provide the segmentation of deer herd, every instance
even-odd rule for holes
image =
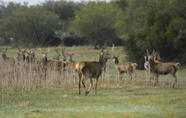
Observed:
[[[95,78],[96,82],[95,83],[95,95],[97,92],[97,85],[99,77],[102,75],[103,79],[105,77],[106,69],[106,64],[108,59],[113,59],[113,62],[116,69],[118,73],[118,80],[122,80],[122,75],[123,73],[127,73],[130,77],[130,81],[132,81],[132,74],[136,75],[135,71],[137,66],[138,66],[137,63],[129,62],[119,62],[118,56],[112,55],[110,54],[108,50],[106,50],[106,51],[102,49],[99,54],[99,60],[97,61],[73,61],[72,57],[73,57],[74,53],[70,54],[68,53],[64,53],[65,49],[63,48],[61,53],[59,53],[59,49],[53,49],[56,51],[57,55],[52,58],[54,59],[50,60],[46,57],[50,51],[49,47],[47,51],[42,51],[40,48],[39,50],[42,56],[42,58],[37,58],[35,57],[35,53],[36,49],[27,49],[23,50],[19,49],[18,51],[17,60],[17,65],[20,66],[24,67],[24,69],[31,69],[36,72],[40,72],[44,73],[44,77],[46,80],[46,74],[51,72],[49,71],[56,71],[62,74],[66,72],[70,73],[71,74],[75,77],[77,72],[79,78],[78,85],[79,90],[79,94],[81,94],[80,90],[81,86],[81,82],[82,83],[85,90],[85,96],[86,94],[87,96],[90,91],[93,84],[93,80],[91,79]],[[163,75],[170,74],[174,79],[173,87],[174,89],[177,82],[176,72],[178,69],[180,65],[180,63],[176,63],[172,62],[164,63],[160,61],[160,56],[158,52],[154,51],[150,54],[147,49],[147,56],[145,56],[145,61],[144,66],[150,74],[151,75],[150,79],[150,81],[152,77],[154,81],[154,86],[158,85],[158,81],[159,75]],[[1,54],[2,52],[2,57],[5,63],[11,67],[14,67],[16,62],[13,57],[7,57],[6,53],[7,49],[3,50],[0,50]],[[90,86],[87,88],[85,83],[89,78],[90,82]],[[60,60],[60,57],[62,57],[62,60]],[[112,51],[114,50],[112,46]],[[67,58],[68,56],[68,60],[67,62]]]

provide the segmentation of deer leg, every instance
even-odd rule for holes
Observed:
[[[106,68],[103,68],[102,77],[102,79],[105,79],[105,76]]]
[[[85,91],[85,95],[86,95],[90,92],[86,90],[86,88],[85,83],[88,78],[88,76],[84,76],[86,77],[82,80],[82,83],[84,87]],[[91,85],[90,84],[90,86],[91,86]]]
[[[175,86],[177,82],[177,77],[175,75],[174,78],[173,88],[175,88]]]
[[[158,85],[157,84],[158,76],[157,74],[154,74],[154,86]]]
[[[91,88],[93,84],[92,78],[90,76],[90,85],[88,90],[87,90],[85,94],[88,95],[88,93],[89,93]]]
[[[173,88],[175,88],[175,86],[177,82],[177,78],[175,74],[171,74],[174,78]]]
[[[130,83],[132,80],[132,76],[131,72],[128,71],[127,73],[129,74],[130,78]]]
[[[98,78],[96,78],[95,89],[95,96],[97,93],[97,88]]]
[[[79,94],[81,94],[80,90],[81,84],[81,80],[82,74],[78,72],[79,78]]]

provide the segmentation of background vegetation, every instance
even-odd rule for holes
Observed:
[[[22,42],[25,47],[35,47],[55,45],[56,46],[61,44],[70,46],[75,45],[92,45],[95,49],[104,46],[110,46],[114,44],[126,47],[127,59],[132,61],[136,61],[140,66],[144,61],[144,56],[147,48],[150,51],[155,50],[159,51],[163,62],[168,61],[179,61],[183,66],[186,62],[186,15],[186,1],[184,0],[133,0],[112,0],[108,2],[104,1],[98,1],[94,2],[90,1],[86,2],[77,2],[61,0],[62,1],[56,1],[50,0],[37,5],[30,6],[26,3],[22,5],[22,4],[10,2],[8,3],[1,0],[0,7],[0,36],[4,43],[0,45],[9,45],[10,40],[14,40],[15,46],[16,48],[18,40]]]

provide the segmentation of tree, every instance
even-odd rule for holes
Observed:
[[[10,2],[7,4],[3,2],[0,2],[1,3],[0,6],[0,18],[1,22],[2,20],[7,18],[8,17],[12,16],[13,12],[21,6],[21,5],[16,3]],[[3,37],[5,44],[10,44],[10,37],[7,37],[6,35],[6,31],[5,33],[2,29],[2,31],[0,31],[0,35],[2,39]],[[3,26],[1,23],[0,30],[4,27]],[[14,41],[17,42],[17,40]]]
[[[124,40],[125,44],[125,51],[127,52],[127,56],[128,60],[133,61],[137,61],[139,64],[145,61],[143,58],[146,52],[145,49],[154,50],[158,50],[163,61],[178,61],[183,62],[183,54],[186,49],[184,45],[186,45],[184,34],[186,34],[185,25],[186,21],[185,18],[185,8],[186,2],[183,0],[149,0],[128,0],[127,3],[128,5],[123,12],[120,13],[123,15],[118,16],[118,20],[115,25],[117,32],[118,36]]]
[[[70,31],[74,32],[79,35],[87,38],[88,40],[89,38],[89,42],[94,45],[94,47],[95,49],[98,44],[101,48],[108,40],[111,40],[115,38],[116,36],[115,30],[113,27],[114,24],[116,19],[116,15],[120,9],[118,7],[114,6],[115,4],[108,3],[104,2],[90,2],[85,6],[83,7],[79,10],[75,12],[75,19],[70,22],[70,26],[69,27]]]
[[[23,42],[26,46],[31,47],[35,47],[38,45],[42,45],[48,35],[55,31],[55,30],[59,28],[59,16],[54,13],[45,10],[40,6],[33,6],[29,7],[25,5],[23,6],[22,6],[14,12],[13,11],[13,15],[2,19],[1,22],[3,25],[1,31],[4,31],[6,35],[7,36],[15,38],[17,38]]]

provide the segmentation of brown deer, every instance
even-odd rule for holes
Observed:
[[[102,73],[102,79],[105,79],[106,69],[106,64],[108,60],[109,59],[111,58],[105,58],[105,63],[103,63],[102,68],[103,72]],[[102,49],[101,52],[102,53],[105,55],[108,55],[106,54],[110,55],[109,52],[109,50],[104,51],[104,49]]]
[[[151,73],[150,70],[149,61],[147,60],[148,56],[145,56],[144,55],[145,60],[144,67],[147,71],[147,72]],[[161,59],[160,55],[161,54],[157,53],[156,58],[157,61],[160,61]],[[145,51],[147,51],[147,55],[149,54],[148,49]],[[155,50],[152,51],[155,52]]]
[[[25,57],[26,49],[24,50],[19,49],[18,56],[17,55],[18,65],[23,65],[25,61]]]
[[[135,75],[136,78],[136,72],[135,74],[136,67],[139,65],[136,63],[131,63],[131,64],[133,68],[133,72]]]
[[[65,66],[64,63],[60,60],[49,60],[48,61],[47,56],[49,52],[49,50],[46,52],[45,52],[40,49],[39,49],[42,55],[42,59],[43,65],[46,70],[50,70],[50,69],[54,71],[58,71],[60,73],[66,71],[64,70]]]
[[[128,62],[119,62],[118,57],[119,56],[114,56],[113,59],[116,70],[117,68],[118,74],[118,79],[120,79],[121,81],[122,77],[123,72],[124,73],[128,73],[130,77],[130,82],[132,79],[132,74],[134,73],[136,77],[135,70],[138,65],[136,63]]]
[[[34,52],[33,52],[30,50],[24,53],[25,58],[23,64],[25,69],[30,69],[39,73],[41,71],[45,71],[45,70],[42,59],[40,58],[36,58],[35,56],[35,50],[33,50]]]
[[[156,52],[152,51],[154,52],[151,54],[148,53],[150,52],[147,52],[148,56],[149,63],[151,72],[153,75],[155,80],[154,85],[155,87],[158,83],[159,74],[160,75],[165,75],[170,74],[174,79],[173,87],[174,89],[177,82],[176,72],[178,68],[180,65],[180,63],[176,63],[172,62],[164,63],[161,62],[156,59],[158,54],[160,53]]]
[[[68,58],[68,62],[64,61],[63,62],[65,65],[65,70],[69,72],[70,73],[75,73],[76,69],[75,70],[75,66],[77,62],[75,61],[73,61],[72,56],[75,54],[73,53],[71,54],[67,53]]]
[[[114,52],[115,48],[115,44],[112,44],[112,52]]]
[[[79,95],[80,93],[81,81],[83,85],[85,90],[85,95],[89,95],[88,94],[90,91],[91,87],[93,83],[92,78],[95,78],[96,79],[95,88],[95,94],[97,94],[97,85],[99,76],[102,74],[103,69],[102,69],[105,65],[107,61],[107,59],[111,59],[114,57],[108,53],[104,53],[103,50],[102,50],[99,56],[99,60],[98,62],[94,61],[81,61],[76,63],[75,67],[78,73],[79,77]],[[88,78],[90,79],[90,85],[88,91],[86,88],[85,83]],[[83,80],[82,77],[82,76],[84,76]]]
[[[68,54],[63,53],[65,52],[65,48],[63,48],[61,54],[59,53],[59,49],[56,48],[54,49],[57,54],[57,55],[53,57],[53,60],[60,60],[61,55],[62,56],[62,60],[65,61],[66,61],[66,59],[68,55]]]
[[[0,50],[1,53],[2,51],[2,57],[3,59],[6,63],[7,64],[11,66],[14,66],[15,62],[14,58],[12,57],[7,57],[6,52],[7,52],[7,48],[4,50]]]

